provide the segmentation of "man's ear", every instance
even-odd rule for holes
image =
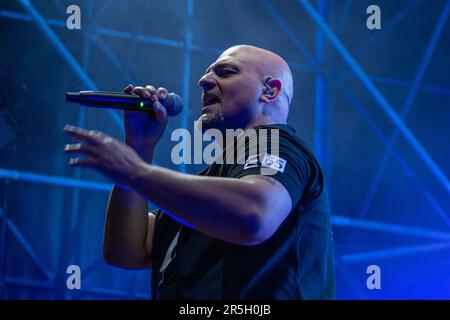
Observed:
[[[270,102],[274,100],[278,96],[282,89],[282,84],[280,80],[272,78],[262,82],[266,84],[265,87],[266,87],[263,93],[260,98],[261,101],[266,102]]]

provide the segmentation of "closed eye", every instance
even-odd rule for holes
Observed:
[[[205,71],[205,75],[212,71],[218,76],[221,77],[228,77],[235,74],[239,73],[239,68],[233,64],[229,63],[218,63],[216,64],[211,66]]]
[[[237,74],[237,71],[228,69],[219,69],[215,70],[215,73],[220,77],[226,77],[230,76],[234,74]]]

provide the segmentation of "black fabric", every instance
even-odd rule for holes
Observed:
[[[259,149],[262,144],[259,138],[257,153],[262,155],[257,162],[247,147],[244,153],[234,153],[235,161],[240,159],[240,164],[212,164],[199,175],[238,178],[248,175],[271,173],[271,177],[282,183],[291,196],[292,202],[292,210],[272,237],[259,245],[251,246],[244,246],[233,244],[215,239],[180,224],[169,216],[158,211],[156,217],[152,259],[152,298],[157,299],[333,299],[335,295],[335,285],[330,214],[324,176],[320,167],[307,145],[295,135],[295,131],[291,126],[280,124],[256,127],[259,134],[262,129],[279,129],[278,158],[272,154],[270,137],[265,150]],[[166,252],[171,242],[181,227],[175,256],[170,267],[166,269],[163,283],[157,291],[157,285],[161,278],[160,268]],[[272,164],[274,159],[284,165],[284,169]]]

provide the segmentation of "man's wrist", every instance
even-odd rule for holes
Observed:
[[[142,159],[145,163],[150,164],[152,163],[153,157],[153,152],[149,153],[143,152],[137,152],[138,154]]]
[[[153,153],[154,147],[138,147],[131,145],[130,145],[136,152],[146,163],[151,164],[153,159]]]
[[[142,142],[133,141],[133,140],[126,137],[125,142],[126,144],[135,150],[138,155],[148,163],[151,163],[153,157],[153,153],[156,143],[157,142],[153,143],[149,141],[148,141],[144,143],[141,141]]]
[[[133,173],[129,178],[127,182],[127,187],[131,188],[136,191],[139,192],[139,191],[142,187],[142,182],[146,180],[146,177],[148,177],[154,167],[154,166],[148,163],[145,162],[147,161],[143,161],[138,164],[137,164]]]

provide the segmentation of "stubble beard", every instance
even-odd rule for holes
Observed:
[[[216,114],[212,115],[204,114],[199,117],[196,122],[196,129],[200,130],[201,129],[202,133],[204,133],[209,129],[217,129],[220,131],[224,131],[225,129],[225,119],[223,114],[221,110]],[[201,128],[200,127],[201,124]]]

